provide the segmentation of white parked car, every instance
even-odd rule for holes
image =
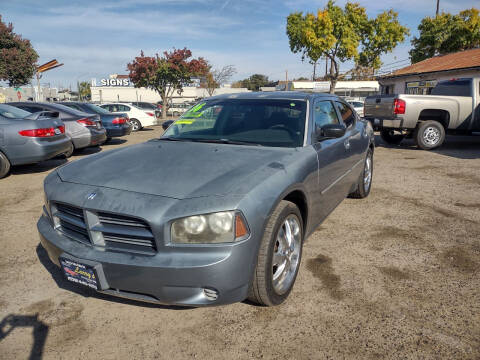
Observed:
[[[176,104],[173,104],[168,108],[167,113],[168,115],[175,116],[179,116],[186,112],[191,106],[192,108],[192,104],[188,103],[180,103]]]
[[[356,100],[347,100],[348,103],[354,107],[354,109],[360,117],[363,117],[364,115],[364,102],[363,102]]]
[[[131,104],[123,103],[108,103],[99,105],[99,106],[111,112],[116,113],[128,113],[129,120],[132,125],[132,131],[137,131],[142,129],[143,127],[148,126],[157,125],[158,121],[156,118],[154,111],[152,111],[141,109]]]

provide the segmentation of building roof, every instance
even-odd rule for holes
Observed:
[[[396,77],[426,73],[439,72],[463,69],[476,68],[480,68],[480,48],[477,48],[444,55],[436,56],[419,62],[398,70],[391,74],[382,77],[387,78]]]

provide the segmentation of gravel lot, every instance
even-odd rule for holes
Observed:
[[[374,181],[370,197],[364,200],[346,199],[306,242],[300,272],[294,289],[287,302],[276,308],[264,308],[245,303],[215,308],[182,309],[140,303],[99,295],[66,282],[39,245],[36,226],[43,202],[43,178],[66,160],[52,160],[38,165],[17,167],[8,178],[0,180],[0,237],[2,248],[0,259],[0,359],[24,359],[42,356],[46,359],[87,359],[202,358],[215,359],[238,358],[339,359],[385,358],[394,359],[480,359],[480,139],[452,137],[440,151],[430,152],[416,150],[410,141],[400,147],[384,147],[377,138]],[[161,134],[161,128],[155,127],[102,147],[103,151],[144,141]],[[87,156],[96,150],[86,150],[73,156],[72,160]]]

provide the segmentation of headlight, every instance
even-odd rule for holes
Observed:
[[[227,211],[201,215],[197,215],[179,219],[174,221],[171,228],[171,241],[174,243],[190,243],[194,244],[209,243],[221,243],[238,241],[247,237],[249,233],[246,223],[241,213],[233,211]]]

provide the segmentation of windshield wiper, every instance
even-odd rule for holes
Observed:
[[[228,139],[189,139],[192,141],[197,142],[213,143],[228,144],[241,145],[245,145],[264,146],[260,144],[255,142],[244,141],[240,141]]]
[[[192,141],[193,139],[188,138],[184,138],[168,137],[162,137],[155,140],[172,141]]]

